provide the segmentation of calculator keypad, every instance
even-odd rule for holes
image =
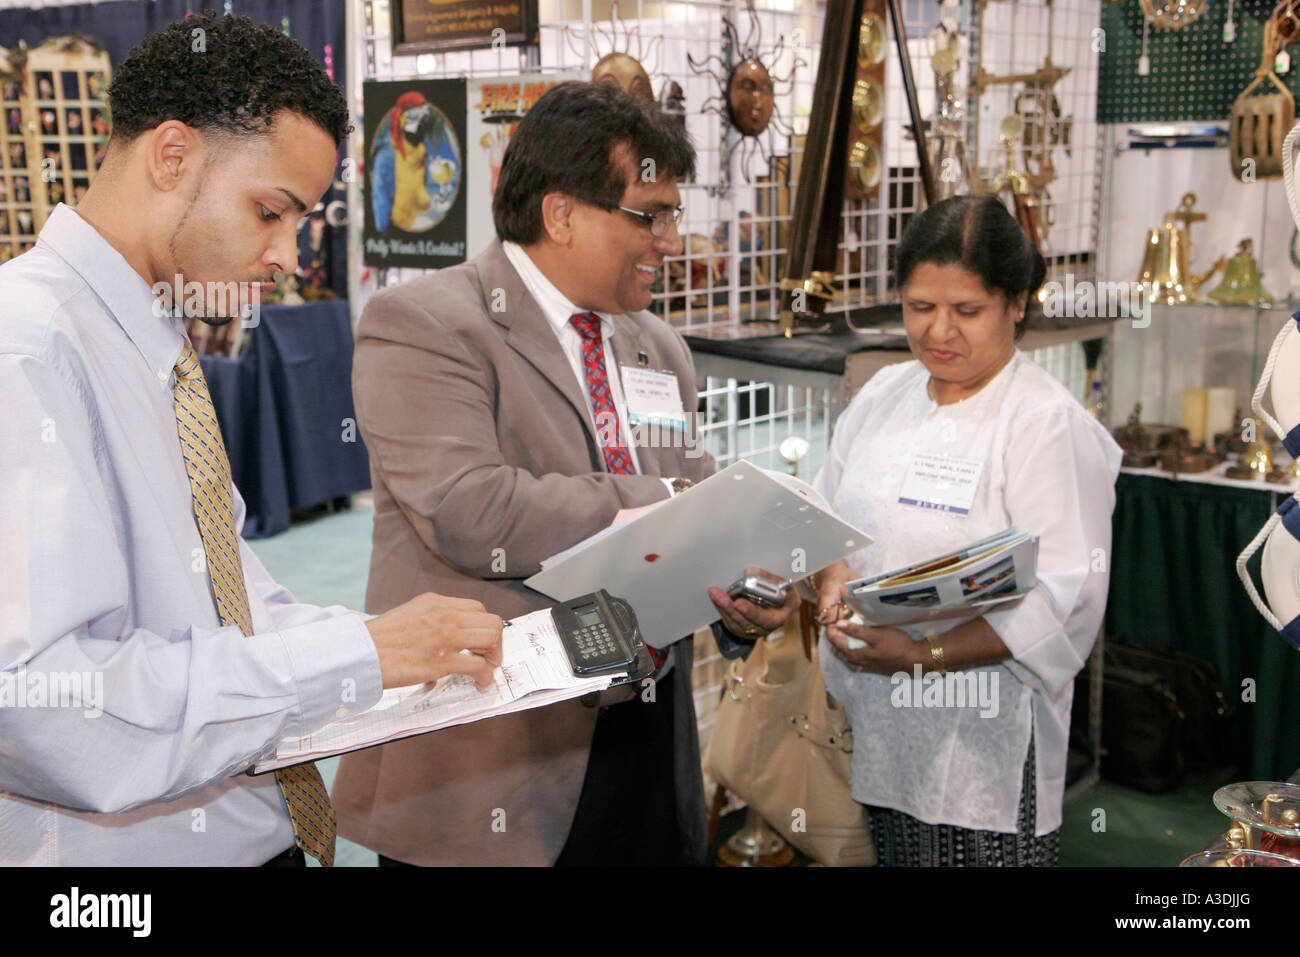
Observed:
[[[601,625],[588,626],[578,629],[574,635],[580,656],[584,663],[597,663],[602,659],[617,657],[620,653],[606,625]]]

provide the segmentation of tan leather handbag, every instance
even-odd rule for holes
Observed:
[[[845,712],[826,690],[817,658],[813,606],[805,601],[787,623],[782,639],[774,642],[760,641],[745,661],[735,660],[730,665],[705,760],[713,778],[753,808],[794,847],[827,866],[868,866],[876,863],[866,810],[850,794],[852,735]]]

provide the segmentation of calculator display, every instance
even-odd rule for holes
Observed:
[[[603,623],[597,606],[593,604],[576,610],[575,613],[583,626],[593,626]]]

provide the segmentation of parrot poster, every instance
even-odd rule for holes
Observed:
[[[465,176],[462,148],[465,136],[466,84],[464,80],[419,81],[366,83],[363,97],[367,142],[364,260],[368,265],[439,267],[465,261],[465,206],[462,187]]]

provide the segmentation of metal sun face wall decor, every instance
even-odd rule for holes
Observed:
[[[785,38],[781,35],[771,49],[763,50],[761,24],[752,3],[746,3],[749,27],[744,43],[729,18],[722,16],[724,36],[721,55],[713,55],[700,62],[688,54],[688,63],[696,75],[713,77],[719,93],[706,99],[700,112],[711,112],[725,119],[742,135],[738,138],[728,136],[721,163],[723,181],[727,180],[731,157],[737,148],[741,147],[741,169],[746,181],[750,181],[749,162],[757,151],[770,167],[773,152],[765,134],[770,127],[784,138],[790,137],[792,132],[781,113],[776,96],[785,95],[792,89],[794,72],[806,62],[796,56],[788,73],[783,76],[774,74],[768,64],[776,64],[785,49]]]
[[[590,39],[593,50],[598,47],[596,40],[601,38],[608,52],[598,58],[592,69],[591,78],[593,82],[606,83],[632,93],[650,102],[656,102],[649,73],[654,72],[654,65],[649,72],[643,64],[657,49],[663,38],[657,35],[643,45],[640,29],[623,26],[621,41],[619,31],[620,26],[619,4],[614,2],[608,30],[601,24],[592,24]],[[581,44],[582,35],[565,26],[564,37],[571,50],[581,59],[585,56]],[[635,47],[635,56],[631,53]]]
[[[739,64],[732,74],[728,84],[728,101],[730,120],[746,136],[756,137],[768,128],[774,109],[774,86],[770,73],[762,63],[754,59],[746,59]]]

